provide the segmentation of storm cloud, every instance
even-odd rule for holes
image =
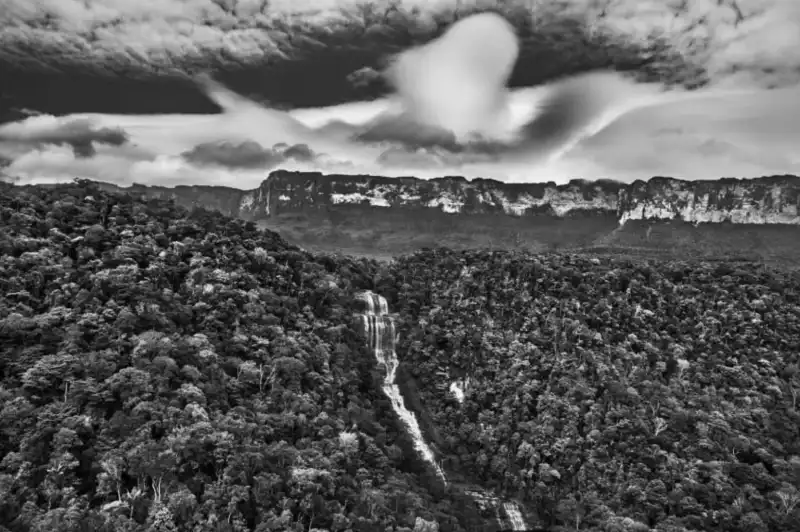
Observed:
[[[254,169],[258,168],[265,169],[273,168],[289,161],[312,163],[318,156],[307,144],[297,144],[292,146],[277,144],[271,148],[266,148],[253,140],[240,143],[224,142],[212,142],[200,144],[182,154],[184,160],[197,165],[215,165],[235,169],[239,168]]]
[[[95,143],[120,146],[128,142],[128,134],[120,128],[97,127],[89,119],[75,119],[59,120],[52,117],[35,117],[27,121],[26,125],[20,124],[12,124],[0,129],[0,142],[7,141],[12,141],[27,147],[40,147],[46,145],[69,145],[77,157],[90,157],[96,154]]]
[[[275,106],[303,107],[331,105],[383,96],[390,88],[381,75],[389,58],[406,49],[431,42],[460,19],[475,11],[487,11],[489,2],[376,2],[359,4],[343,2],[280,3],[251,0],[147,0],[132,3],[113,0],[6,0],[0,18],[0,73],[8,107],[28,107],[51,113],[88,112],[121,112],[126,105],[130,112],[214,112],[214,106],[187,80],[200,71],[211,71],[217,79],[239,92]],[[532,86],[567,76],[607,68],[635,73],[640,80],[696,87],[710,83],[767,87],[792,85],[799,81],[800,8],[794,0],[597,0],[588,5],[584,0],[557,0],[545,2],[490,2],[510,22],[519,38],[519,59],[508,81],[511,87]],[[102,91],[95,77],[106,77]]]
[[[330,169],[332,158],[358,172],[441,174],[455,168],[462,175],[525,181],[604,177],[634,179],[663,174],[692,178],[716,178],[722,172],[791,171],[799,162],[790,153],[798,140],[797,90],[800,72],[800,3],[793,0],[574,0],[486,2],[419,1],[348,3],[330,1],[174,0],[126,3],[115,0],[8,0],[0,12],[0,94],[0,122],[17,116],[25,108],[55,115],[79,113],[68,120],[45,116],[6,125],[21,128],[3,142],[13,155],[9,170],[26,176],[55,175],[57,161],[88,174],[96,166],[116,177],[126,172],[151,179],[228,180],[261,179],[263,169],[276,166]],[[676,123],[678,133],[666,136],[658,132],[660,122]],[[38,138],[28,136],[21,156],[23,131],[38,130]],[[60,121],[79,120],[70,135]],[[468,23],[470,40],[456,37]],[[745,95],[727,100],[726,91]],[[122,134],[131,140],[114,147]],[[468,18],[472,13],[498,13]]]

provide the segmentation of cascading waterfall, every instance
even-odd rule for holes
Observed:
[[[390,399],[393,409],[404,423],[412,438],[415,448],[420,454],[435,470],[446,485],[448,481],[443,470],[436,462],[434,453],[424,440],[421,429],[414,413],[407,409],[399,388],[395,382],[399,361],[395,350],[396,340],[394,318],[389,314],[387,301],[383,296],[369,291],[358,294],[357,298],[366,303],[366,311],[361,315],[369,346],[377,360],[386,369],[383,386],[383,391]],[[480,506],[492,505],[495,509],[497,520],[501,528],[517,531],[527,530],[527,525],[516,502],[511,501],[500,504],[500,500],[483,490],[467,491]]]
[[[519,508],[516,502],[505,502],[503,505],[506,515],[510,523],[512,530],[518,531],[521,530],[525,530],[527,527]]]
[[[389,397],[394,410],[406,426],[413,440],[415,449],[421,454],[424,459],[432,465],[439,476],[447,484],[446,474],[436,462],[434,453],[424,440],[419,424],[414,413],[406,408],[400,389],[395,382],[399,361],[396,354],[395,347],[396,342],[394,321],[388,312],[388,305],[385,298],[372,292],[366,292],[358,295],[367,304],[367,311],[362,315],[365,329],[370,347],[379,363],[384,365],[386,369],[384,378],[383,391]]]
[[[469,385],[470,378],[468,377],[459,381],[451,382],[449,389],[459,403],[463,405],[466,395],[466,391]]]

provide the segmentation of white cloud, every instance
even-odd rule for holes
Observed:
[[[729,95],[694,101],[690,100],[634,111],[584,143],[567,158],[590,160],[596,169],[589,172],[594,177],[601,168],[626,180],[646,178],[656,174],[691,179],[716,179],[720,177],[743,177],[800,172],[800,159],[796,147],[800,142],[800,89],[794,88],[746,95]]]
[[[208,92],[226,111],[219,115],[164,115],[160,116],[82,115],[60,118],[38,116],[0,127],[0,153],[12,154],[13,161],[7,172],[27,179],[90,177],[124,184],[135,182],[166,184],[225,184],[245,188],[256,186],[265,176],[265,171],[197,167],[179,156],[200,144],[256,142],[262,146],[307,143],[316,153],[326,153],[341,161],[317,162],[321,170],[390,175],[414,174],[423,177],[454,173],[516,181],[564,181],[574,178],[642,179],[656,174],[695,179],[717,178],[723,175],[749,176],[799,171],[795,147],[800,144],[800,94],[797,89],[755,92],[734,96],[712,91],[695,91],[703,100],[692,100],[678,92],[673,103],[632,111],[631,97],[654,98],[653,88],[604,78],[609,84],[575,82],[582,90],[595,88],[590,97],[567,100],[584,102],[588,119],[574,114],[559,119],[573,129],[595,135],[574,147],[574,135],[566,135],[559,156],[546,161],[523,157],[513,160],[488,160],[420,152],[408,157],[392,155],[392,164],[379,160],[388,145],[362,145],[346,140],[348,127],[339,127],[336,134],[315,129],[332,120],[359,126],[381,113],[399,108],[397,99],[358,103],[286,113],[263,107],[210,82]],[[769,65],[770,51],[749,41],[769,41],[775,45],[791,43],[792,32],[781,29],[765,37],[769,11],[744,12],[740,21],[728,4],[701,0],[684,13],[675,14],[672,3],[614,1],[602,23],[631,36],[653,34],[660,26],[670,39],[690,35],[707,39],[707,46],[694,48],[692,53],[714,51],[707,61],[721,83],[734,85],[755,80],[754,69]],[[178,50],[164,48],[166,36],[185,53],[216,45],[217,31],[230,41],[239,29],[229,16],[199,1],[186,8],[191,18],[147,26],[144,19],[154,16],[143,9],[107,0],[88,14],[86,5],[31,3],[32,10],[56,10],[62,27],[93,23],[125,10],[134,17],[102,31],[143,33],[132,41],[142,55],[165,54]],[[98,154],[91,158],[76,158],[71,149],[41,145],[53,141],[53,133],[77,118],[95,129],[120,128],[131,140],[122,147],[96,146]],[[538,87],[513,93],[508,130],[523,124],[550,88]],[[193,33],[191,17],[202,16],[216,19],[217,27]],[[625,116],[605,130],[597,126],[606,110]],[[51,32],[62,46],[80,47],[73,34]],[[435,104],[447,99],[448,91],[435,84]],[[459,112],[475,103],[454,99]],[[772,74],[789,79],[786,71],[772,66]],[[788,65],[797,58],[784,52],[780,59]],[[785,24],[793,11],[781,4]],[[169,14],[175,5],[167,2],[160,12]],[[294,162],[291,168],[312,169],[309,165]],[[41,32],[23,25],[13,31]],[[750,61],[750,70],[735,70]],[[230,50],[247,48],[241,41]],[[760,7],[778,0],[761,0]]]
[[[590,10],[587,17],[596,21],[597,26],[617,34],[628,35],[630,39],[639,42],[647,42],[660,35],[678,51],[695,60],[705,67],[711,80],[718,83],[734,84],[778,85],[795,84],[800,78],[797,68],[800,64],[800,56],[796,52],[800,43],[800,4],[793,0],[598,0],[596,10]],[[605,16],[596,15],[603,8],[608,8]]]
[[[800,89],[772,91],[765,97],[759,93],[685,101],[633,111],[606,129],[555,160],[537,162],[500,160],[447,165],[435,157],[415,156],[405,161],[400,156],[391,167],[377,163],[380,150],[340,144],[339,150],[311,165],[293,162],[281,166],[290,169],[393,176],[412,175],[425,178],[456,174],[468,177],[485,177],[514,182],[554,181],[562,183],[575,178],[593,179],[608,178],[629,181],[663,175],[692,179],[714,179],[725,176],[743,177],[800,172],[800,156],[796,149],[800,142]],[[225,185],[240,188],[255,188],[267,174],[266,170],[235,170],[218,167],[198,167],[181,158],[179,146],[191,146],[197,139],[190,134],[193,130],[213,131],[222,130],[235,131],[235,120],[223,115],[196,118],[199,122],[187,122],[187,117],[127,117],[133,143],[146,140],[152,131],[159,131],[159,137],[146,144],[154,148],[164,139],[173,138],[173,144],[165,143],[168,148],[159,154],[133,146],[98,146],[97,156],[80,159],[67,147],[50,147],[14,153],[15,158],[7,172],[22,178],[23,182],[81,177],[93,178],[125,185],[135,183],[168,185],[183,184]],[[355,105],[317,110],[311,113],[316,120],[347,118],[348,113],[361,114]],[[37,117],[39,125],[47,122],[46,117]],[[375,102],[364,105],[375,110]],[[312,149],[321,151],[310,141]]]
[[[471,17],[451,26],[442,37],[424,46],[405,51],[398,56],[388,72],[406,110],[416,121],[444,128],[455,133],[458,138],[485,128],[505,105],[507,82],[518,56],[519,46],[513,27],[503,18],[494,14],[483,14]]]
[[[182,184],[208,184],[234,186],[244,188],[254,188],[266,177],[266,172],[255,170],[232,170],[219,167],[199,167],[191,164],[179,157],[162,155],[150,160],[144,159],[132,160],[121,153],[102,150],[95,157],[88,159],[77,159],[68,148],[51,147],[46,149],[31,151],[13,161],[6,171],[8,175],[18,177],[21,184],[31,183],[68,182],[77,177],[100,180],[124,186],[136,183],[154,185],[172,186]]]

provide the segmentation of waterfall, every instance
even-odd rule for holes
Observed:
[[[414,447],[426,461],[432,465],[436,472],[447,485],[446,474],[436,462],[434,453],[424,440],[419,424],[414,413],[407,409],[399,388],[395,382],[399,362],[395,349],[396,340],[394,323],[394,319],[388,314],[388,305],[384,297],[371,292],[365,292],[357,296],[367,304],[367,310],[362,316],[364,325],[370,348],[380,365],[384,365],[385,371],[383,386],[384,392],[390,400],[393,408],[405,425],[414,443]]]
[[[516,531],[525,530],[527,527],[518,506],[515,502],[505,502],[503,505],[505,512],[511,526],[511,529]]]
[[[465,398],[465,394],[462,386],[460,382],[451,382],[449,389],[459,403],[463,403]]]
[[[449,389],[459,403],[463,404],[466,396],[466,392],[469,385],[469,377],[460,381],[451,382]]]
[[[358,294],[357,298],[366,304],[366,309],[361,316],[368,343],[379,365],[384,366],[385,372],[383,390],[391,402],[393,408],[405,425],[414,443],[415,450],[428,462],[447,485],[447,478],[442,468],[436,462],[434,453],[425,441],[415,414],[407,409],[399,388],[395,382],[399,361],[395,349],[397,338],[395,331],[394,318],[389,314],[387,301],[383,296],[368,291]],[[489,506],[494,508],[497,521],[501,528],[517,531],[527,530],[527,526],[516,502],[505,502],[501,504],[498,498],[480,489],[467,492],[481,508]],[[505,515],[501,515],[501,507]]]
[[[485,512],[494,512],[495,518],[501,530],[523,531],[528,529],[527,525],[516,502],[502,502],[495,496],[483,490],[471,490],[466,492],[469,495],[475,500],[479,508]]]

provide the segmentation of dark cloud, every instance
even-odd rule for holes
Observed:
[[[363,90],[373,92],[383,92],[388,88],[382,72],[371,66],[367,66],[358,69],[347,76],[347,81],[357,90]]]
[[[298,144],[291,146],[284,143],[277,144],[270,148],[266,148],[253,140],[240,143],[224,142],[212,142],[199,144],[192,149],[183,153],[182,156],[185,160],[194,164],[203,166],[210,165],[242,169],[273,168],[288,161],[305,162],[314,162],[318,156],[307,144]]]
[[[128,134],[120,128],[95,127],[89,119],[76,119],[62,124],[55,124],[45,129],[38,130],[34,129],[24,131],[20,134],[16,134],[12,131],[4,134],[0,132],[0,141],[7,140],[32,146],[55,145],[67,145],[71,147],[77,157],[93,157],[96,153],[94,143],[104,144],[114,146],[120,146],[128,142]]]
[[[57,13],[25,0],[11,0],[11,14],[0,37],[0,75],[11,106],[35,108],[47,113],[64,114],[71,112],[213,112],[214,108],[196,84],[186,81],[199,71],[208,71],[236,91],[277,106],[312,107],[369,99],[385,95],[389,89],[381,74],[391,56],[411,46],[426,43],[440,36],[453,22],[481,9],[471,7],[416,9],[397,5],[365,4],[342,15],[318,16],[315,21],[287,17],[254,3],[226,3],[201,0],[150,2],[127,4],[65,0]],[[532,86],[563,76],[601,68],[635,71],[644,78],[696,84],[704,81],[704,72],[690,55],[657,38],[633,39],[625,32],[613,33],[616,17],[625,22],[628,9],[606,8],[604,31],[598,31],[598,22],[575,7],[577,0],[538,4],[535,14],[514,2],[495,9],[510,21],[520,39],[519,59],[510,78],[511,87]],[[183,23],[178,25],[165,22],[179,15]],[[135,38],[135,48],[125,44]]]
[[[461,146],[458,142],[454,133],[436,125],[420,123],[407,114],[381,116],[353,136],[354,140],[367,143],[378,143],[387,142],[401,145],[411,150],[422,148],[440,147],[452,151],[461,151]]]
[[[203,165],[216,165],[237,168],[267,168],[275,166],[284,161],[281,153],[268,149],[253,141],[237,144],[229,142],[212,142],[199,144],[192,149],[182,154],[184,159],[194,164]]]
[[[311,162],[315,160],[317,156],[313,150],[306,144],[297,144],[288,148],[283,151],[282,156],[287,159],[299,162]]]
[[[96,111],[117,114],[175,113],[224,111],[216,127],[192,128],[186,116],[147,124],[108,120],[105,124],[122,124],[136,140],[131,146],[177,157],[185,150],[177,164],[214,175],[220,168],[267,168],[291,161],[324,165],[319,155],[303,145],[267,147],[277,140],[308,142],[317,150],[358,158],[358,164],[373,164],[381,151],[380,165],[459,166],[472,159],[504,159],[538,150],[556,152],[583,134],[592,135],[601,118],[625,103],[628,93],[621,72],[636,81],[657,80],[661,88],[674,84],[695,88],[707,82],[770,75],[763,84],[788,83],[797,71],[796,55],[784,53],[792,39],[800,39],[787,11],[764,9],[778,0],[754,0],[740,9],[730,9],[733,0],[696,0],[690,10],[662,0],[563,0],[537,2],[535,11],[525,2],[497,2],[499,34],[478,36],[470,29],[467,41],[435,61],[410,61],[398,68],[398,57],[413,57],[416,50],[455,28],[475,8],[411,8],[400,3],[363,3],[346,14],[318,14],[306,19],[278,16],[263,5],[232,0],[146,0],[125,5],[114,0],[59,0],[58,7],[46,10],[39,3],[11,0],[11,10],[0,10],[0,76],[5,105],[54,113]],[[507,87],[531,86],[540,111],[527,124],[513,123],[519,135],[489,144],[469,128],[489,129]],[[391,90],[404,105],[405,113],[384,115],[364,126],[374,113],[348,115],[349,109],[304,110],[292,116],[275,110],[376,99]],[[40,134],[37,141],[70,145],[77,156],[91,156],[110,130],[93,130],[94,138],[73,133],[66,140]],[[510,66],[510,73],[475,92],[476,82],[494,67]],[[514,54],[490,55],[501,39],[516,42]],[[299,120],[319,112],[350,121],[332,121],[318,129],[319,117]],[[261,143],[199,143],[204,140],[250,138]],[[63,148],[47,155],[53,159],[70,154]],[[221,83],[197,76],[198,72],[209,72]],[[710,157],[723,152],[705,145]],[[482,66],[474,72],[468,72],[472,61]],[[203,170],[185,161],[212,166]],[[161,158],[153,166],[175,162]],[[186,142],[169,142],[183,135]],[[768,21],[777,25],[763,30]]]

